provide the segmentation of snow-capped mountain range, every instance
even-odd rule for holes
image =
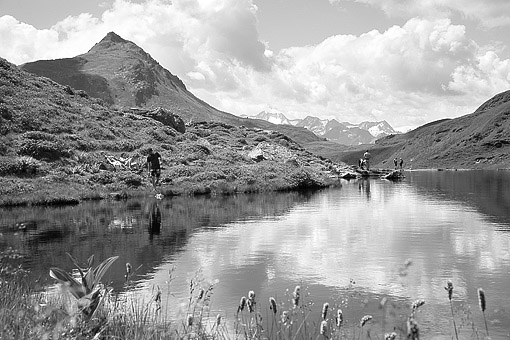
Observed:
[[[322,119],[312,116],[308,116],[303,119],[290,120],[281,112],[271,110],[269,111],[263,111],[254,116],[247,116],[248,118],[265,120],[275,124],[286,124],[306,128],[319,136],[338,143],[346,145],[353,145],[374,143],[376,139],[393,134],[399,134],[400,132],[393,129],[386,121],[372,122],[367,121],[356,124],[345,122],[339,122],[334,119]]]

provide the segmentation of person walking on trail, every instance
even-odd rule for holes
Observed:
[[[400,165],[400,169],[403,169],[403,164],[404,162],[402,158],[400,158],[399,165]]]
[[[161,173],[161,166],[160,164],[161,156],[158,152],[154,152],[151,147],[150,149],[149,147],[149,153],[147,157],[147,166],[148,174],[151,178],[151,182],[154,188],[159,184],[159,181]]]
[[[370,168],[370,163],[369,161],[371,157],[371,155],[367,149],[363,156],[366,168],[366,170],[369,170]]]

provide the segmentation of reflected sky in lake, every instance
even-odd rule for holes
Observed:
[[[94,252],[98,258],[121,255],[109,278],[118,290],[123,290],[124,262],[131,262],[134,268],[142,265],[135,282],[137,294],[148,297],[158,285],[165,295],[172,294],[171,305],[184,307],[189,296],[189,281],[198,275],[204,284],[214,283],[212,310],[232,318],[240,298],[253,289],[264,309],[270,296],[285,304],[289,293],[298,284],[308,291],[318,313],[326,301],[334,308],[342,308],[348,321],[355,325],[364,314],[374,315],[373,332],[382,333],[380,299],[385,297],[394,304],[395,317],[387,322],[401,325],[402,317],[415,299],[424,299],[426,303],[418,317],[423,338],[451,337],[451,317],[445,285],[448,279],[454,283],[454,303],[460,316],[470,312],[470,319],[480,330],[484,327],[478,307],[477,288],[482,287],[486,292],[489,322],[492,338],[504,337],[510,330],[510,173],[502,171],[484,172],[424,172],[407,172],[405,181],[395,182],[373,179],[344,181],[341,187],[310,193],[278,193],[217,198],[178,198],[93,204],[70,208],[37,210],[35,215],[16,209],[2,210],[0,246],[21,248],[30,258],[26,264],[35,270],[53,265],[70,268],[70,262],[65,259],[66,250],[83,261]],[[38,222],[34,230],[16,230],[16,225],[28,217],[51,222]],[[467,327],[460,333],[469,336],[473,330]],[[174,270],[170,287],[168,283],[170,270]],[[179,308],[174,308],[171,314],[179,314]]]

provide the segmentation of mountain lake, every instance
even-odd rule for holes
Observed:
[[[348,332],[359,332],[360,318],[371,314],[370,335],[381,340],[383,332],[395,330],[404,334],[406,318],[414,301],[422,299],[426,302],[415,315],[422,339],[455,339],[450,302],[445,287],[450,279],[454,286],[452,304],[456,325],[461,339],[485,338],[485,324],[479,306],[477,288],[484,288],[487,304],[486,317],[491,339],[509,339],[510,333],[510,171],[496,171],[406,171],[404,180],[396,182],[379,179],[342,180],[341,186],[318,191],[235,195],[223,197],[166,197],[160,200],[150,197],[120,201],[94,201],[66,207],[25,207],[0,209],[0,250],[16,249],[23,255],[22,266],[30,271],[29,277],[50,290],[55,286],[48,274],[50,267],[56,266],[71,272],[73,264],[66,252],[85,264],[88,257],[94,253],[97,263],[111,256],[119,256],[103,279],[118,294],[129,294],[147,302],[158,288],[162,291],[164,309],[172,318],[185,319],[192,280],[206,289],[212,285],[209,313],[212,319],[219,313],[229,322],[233,322],[240,299],[253,290],[262,315],[269,313],[269,298],[274,297],[283,310],[291,307],[291,295],[297,285],[301,286],[302,302],[311,310],[309,321],[320,324],[322,305],[328,301],[333,317],[341,307],[344,317],[344,326]],[[127,261],[131,264],[134,272],[128,283],[125,279]]]

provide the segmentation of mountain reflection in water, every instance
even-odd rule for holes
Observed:
[[[72,269],[66,251],[84,262],[92,253],[100,260],[116,254],[120,257],[105,278],[119,293],[124,290],[125,262],[138,269],[133,288],[140,297],[147,298],[158,285],[166,296],[171,293],[172,314],[179,315],[179,306],[187,301],[190,280],[198,274],[205,283],[214,283],[212,310],[233,319],[239,299],[254,290],[262,308],[267,308],[268,297],[273,296],[283,303],[289,300],[286,291],[299,284],[308,292],[318,314],[324,302],[329,302],[332,309],[342,307],[346,318],[353,326],[363,315],[372,314],[374,334],[382,332],[380,301],[385,296],[395,310],[395,317],[388,316],[387,324],[402,326],[400,315],[408,314],[411,303],[417,299],[426,299],[418,317],[422,338],[429,339],[438,335],[451,337],[451,317],[445,285],[448,279],[454,283],[454,303],[460,316],[470,307],[470,320],[483,330],[483,320],[478,308],[476,288],[484,288],[487,300],[487,315],[492,338],[504,337],[510,330],[510,217],[510,173],[506,171],[407,172],[405,181],[393,182],[375,179],[344,181],[342,187],[307,193],[275,193],[221,197],[174,198],[119,201],[89,202],[72,207],[2,209],[0,220],[0,248],[14,247],[27,255],[25,265],[34,275],[49,282],[48,269],[52,266]],[[462,331],[465,337],[473,332],[467,325]],[[168,287],[170,270],[174,279]]]

